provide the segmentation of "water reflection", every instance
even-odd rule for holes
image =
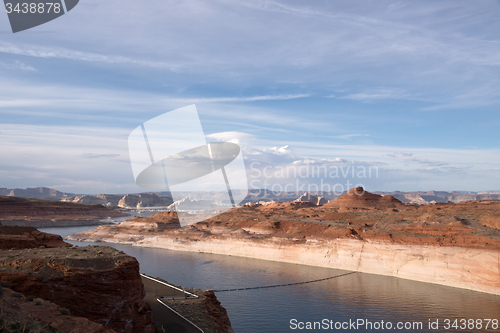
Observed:
[[[418,332],[446,332],[450,330],[427,330],[428,320],[436,318],[440,320],[460,318],[470,319],[487,318],[500,320],[500,297],[472,291],[370,274],[357,273],[339,278],[310,284],[264,289],[217,293],[217,297],[228,311],[235,332],[290,332],[290,320],[294,318],[300,321],[320,321],[324,318],[335,321],[346,321],[360,319],[366,319],[372,321],[422,321],[425,329]],[[141,271],[185,287],[194,287],[202,289],[225,289],[290,283],[313,280],[341,274],[347,271],[237,257],[197,253],[181,252],[114,244],[99,243],[99,245],[108,245],[124,251],[138,259],[141,265]],[[85,246],[89,243],[71,242],[76,245]]]

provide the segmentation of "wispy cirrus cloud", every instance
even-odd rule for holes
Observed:
[[[37,58],[56,59],[65,59],[78,61],[103,63],[112,64],[130,64],[140,66],[162,69],[166,69],[172,71],[178,71],[179,69],[177,65],[165,62],[151,61],[140,59],[136,59],[119,55],[107,55],[80,51],[59,47],[44,47],[36,45],[29,45],[19,44],[15,45],[10,43],[0,42],[0,53],[25,56]]]
[[[18,60],[16,60],[16,61],[12,63],[4,62],[0,61],[0,66],[7,69],[16,70],[27,71],[31,72],[35,72],[38,70],[37,69]]]
[[[413,153],[399,152],[395,153],[386,154],[386,156],[394,158],[402,158],[409,157],[413,156]]]
[[[104,158],[114,158],[122,156],[119,154],[101,154],[89,153],[85,153],[81,155],[81,157],[89,159]]]
[[[351,93],[346,95],[340,96],[331,95],[330,98],[335,98],[353,100],[364,102],[371,102],[377,100],[393,99],[406,100],[415,100],[424,101],[425,99],[417,97],[415,94],[412,94],[401,89],[381,88],[373,89],[363,92],[355,93]]]
[[[365,134],[353,133],[355,134],[347,134],[331,136],[327,136],[328,138],[344,140],[351,140],[354,138],[364,137],[368,137],[371,135]]]
[[[411,158],[413,159],[408,159],[407,158],[406,163],[413,164],[422,164],[432,166],[443,166],[449,164],[445,162],[436,161],[432,161],[427,159],[421,159]]]
[[[243,102],[264,101],[281,100],[285,100],[303,98],[310,97],[310,94],[282,94],[280,95],[266,95],[258,96],[236,97],[222,97],[200,98],[171,98],[170,100],[174,102],[187,103],[213,103],[236,102]]]

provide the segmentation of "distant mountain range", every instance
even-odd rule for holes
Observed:
[[[162,207],[166,208],[174,203],[170,192],[152,192],[132,194],[109,194],[83,195],[61,192],[52,188],[40,187],[35,188],[15,189],[0,188],[0,195],[56,200],[68,202],[100,204],[109,207],[132,208]],[[378,191],[373,193],[393,196],[404,203],[424,204],[450,201],[455,203],[464,201],[485,200],[500,200],[500,191],[483,191],[479,192],[461,191],[454,191],[450,192],[442,191],[431,191],[403,192],[399,191],[387,192],[382,192]],[[296,200],[307,193],[303,191],[295,192],[282,192],[266,190],[250,190],[242,204],[263,201],[290,202]],[[176,196],[193,200],[201,200],[214,201],[224,203],[227,196],[225,192],[175,192]],[[310,193],[330,201],[334,200],[343,194],[334,192],[313,192]],[[234,193],[238,192],[243,195],[242,190],[233,190]]]
[[[443,202],[448,202],[448,201],[456,203],[465,201],[486,200],[500,200],[500,191],[470,192],[452,191],[454,192],[438,191],[431,191],[425,192],[421,191],[415,192],[405,192],[395,191],[393,192],[375,192],[373,193],[384,195],[390,195],[405,203],[412,203],[421,204]]]
[[[43,199],[55,200],[67,202],[81,203],[98,204],[109,207],[131,208],[152,207],[167,207],[173,203],[172,197],[169,195],[158,195],[154,193],[122,194],[109,194],[87,195],[83,195],[61,192],[54,189],[43,187],[36,187],[38,188],[14,189],[0,188],[0,195],[9,196],[25,197]]]
[[[35,188],[17,189],[0,188],[0,195],[5,196],[11,196],[24,197],[46,199],[59,200],[65,198],[76,195],[72,193],[65,193],[51,188],[41,187],[37,187]]]

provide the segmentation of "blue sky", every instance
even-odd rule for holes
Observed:
[[[194,1],[110,1],[82,0],[70,13],[41,26],[12,35],[6,14],[0,14],[0,78],[0,188],[47,186],[75,193],[121,193],[143,191],[135,185],[128,157],[127,136],[138,125],[162,113],[195,103],[206,134],[213,140],[236,140],[243,146],[247,163],[258,162],[260,167],[288,167],[306,164],[348,168],[376,166],[380,171],[377,178],[357,180],[371,190],[500,190],[500,38],[500,1]],[[289,179],[273,179],[274,183],[293,182]],[[328,179],[324,181],[345,183],[344,179]],[[314,184],[320,179],[301,179]]]

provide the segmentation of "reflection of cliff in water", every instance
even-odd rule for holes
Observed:
[[[497,296],[466,290],[371,274],[357,273],[343,277],[322,282],[288,287],[221,293],[217,293],[218,298],[227,310],[235,331],[246,333],[262,331],[284,332],[289,330],[289,320],[293,318],[304,321],[320,321],[324,318],[341,321],[360,318],[372,320],[397,321],[422,321],[425,329],[429,318],[437,318],[442,321],[446,318],[496,318],[500,312],[500,300]],[[194,286],[204,289],[221,289],[290,283],[317,279],[340,274],[347,271],[246,258],[135,247],[126,245],[108,244],[114,247],[136,257],[141,265],[141,271],[187,287]]]

